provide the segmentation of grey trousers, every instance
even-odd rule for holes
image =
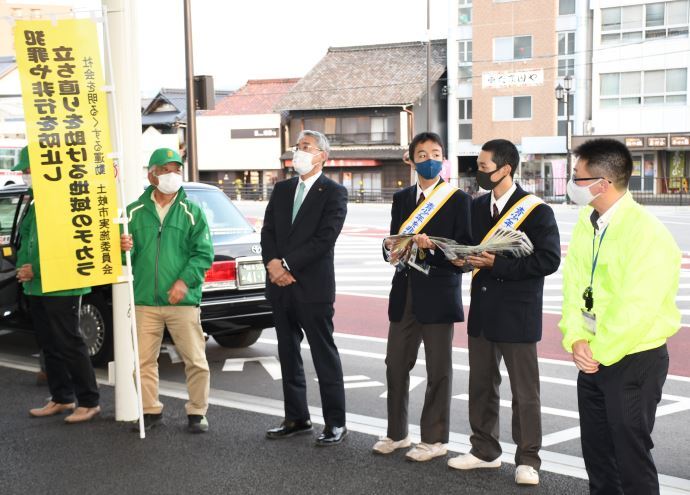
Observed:
[[[528,465],[538,470],[541,463],[539,452],[542,440],[539,374],[536,343],[501,343],[491,342],[482,337],[470,337],[468,339],[470,372],[469,387],[469,417],[472,433],[470,440],[472,445],[471,452],[475,457],[487,461],[495,460],[502,452],[499,442],[499,386],[501,382],[499,366],[503,357],[509,376],[512,395],[512,435],[516,446],[515,465]]]
[[[424,342],[427,376],[427,384],[420,425],[422,442],[431,444],[439,442],[447,443],[449,439],[450,409],[452,386],[452,355],[453,323],[431,324],[422,324],[417,321],[411,309],[411,292],[408,286],[406,302],[403,316],[400,322],[390,322],[386,358],[386,373],[388,390],[387,403],[388,423],[387,436],[397,442],[408,435],[409,373],[415,365],[420,344]]]

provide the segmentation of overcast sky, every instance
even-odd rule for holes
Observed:
[[[194,73],[213,75],[216,89],[236,89],[249,79],[295,77],[302,77],[325,54],[329,46],[344,46],[426,39],[426,0],[256,0],[246,1],[216,0],[191,0],[194,50]],[[184,87],[184,43],[183,0],[138,0],[133,2],[138,10],[140,53],[140,83],[143,94],[154,94],[162,87]],[[445,37],[447,32],[447,0],[431,0],[431,31],[434,38]],[[97,0],[36,0],[29,2],[15,1],[7,3],[34,3],[71,5],[79,9],[100,9],[101,2]]]

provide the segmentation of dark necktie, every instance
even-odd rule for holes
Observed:
[[[499,217],[499,211],[496,204],[494,202],[493,207],[493,211],[492,218],[493,220],[497,220]]]
[[[416,204],[416,206],[418,206],[425,200],[425,196],[423,192],[421,192]]]

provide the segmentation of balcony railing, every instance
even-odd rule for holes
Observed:
[[[633,197],[640,203],[650,205],[681,205],[690,206],[690,177],[680,178],[654,178],[646,177],[643,185],[650,190],[631,190]],[[538,196],[551,203],[562,203],[566,201],[565,191],[567,182],[565,178],[516,178],[516,182],[524,189]],[[355,203],[388,203],[392,201],[393,194],[403,188],[396,188],[352,186],[348,188],[349,201]],[[247,185],[237,186],[231,183],[227,183],[219,186],[232,200],[254,200],[265,201],[269,199],[273,186]],[[475,177],[461,177],[452,183],[472,196],[483,194],[478,188]],[[652,191],[655,186],[657,192]]]
[[[366,133],[328,134],[326,135],[331,145],[364,145],[387,144],[396,144],[396,132],[368,132]]]

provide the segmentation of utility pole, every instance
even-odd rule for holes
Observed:
[[[427,0],[427,42],[426,65],[427,110],[426,121],[427,119],[427,131],[432,131],[431,126],[431,42],[430,19],[430,0]]]
[[[199,175],[197,157],[196,128],[196,103],[193,63],[192,27],[191,14],[191,0],[183,0],[184,8],[185,53],[186,89],[187,124],[185,133],[186,151],[186,157],[188,173],[188,179],[191,181],[199,181]]]

